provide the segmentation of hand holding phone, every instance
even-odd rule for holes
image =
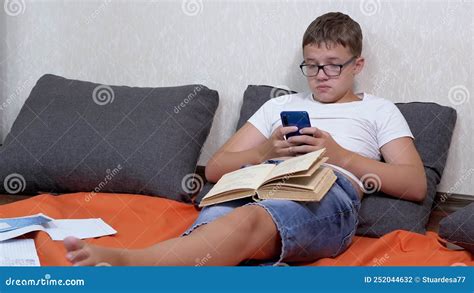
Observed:
[[[305,111],[282,111],[280,114],[281,119],[283,127],[292,126],[297,126],[298,130],[294,132],[288,134],[284,137],[287,139],[292,136],[301,135],[299,132],[300,129],[308,127],[311,127],[311,125],[308,113]]]

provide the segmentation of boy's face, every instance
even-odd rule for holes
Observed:
[[[335,77],[328,77],[321,68],[316,76],[307,77],[309,87],[317,100],[323,103],[328,103],[345,102],[353,100],[354,95],[352,91],[355,75],[361,71],[364,63],[364,59],[360,57],[352,59],[353,61],[343,67],[339,76]],[[314,65],[323,65],[330,64],[341,65],[355,57],[348,49],[339,44],[333,45],[328,49],[324,43],[319,46],[312,44],[306,45],[303,50],[304,63]]]

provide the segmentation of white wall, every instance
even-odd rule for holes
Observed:
[[[0,11],[0,99],[3,137],[7,133],[36,80],[46,72],[101,83],[140,86],[166,86],[200,82],[220,92],[220,105],[211,135],[206,144],[200,163],[205,164],[209,157],[232,133],[236,124],[244,90],[248,84],[262,84],[281,85],[297,90],[306,90],[306,84],[297,66],[301,60],[301,38],[308,24],[317,16],[329,11],[341,11],[349,14],[362,25],[364,36],[364,52],[367,62],[365,70],[359,79],[357,88],[395,101],[432,101],[457,108],[459,117],[440,191],[474,195],[474,155],[472,151],[474,132],[471,127],[474,123],[471,96],[474,92],[473,83],[474,42],[473,1],[467,1],[299,1],[54,1],[35,1],[5,0],[4,11]]]

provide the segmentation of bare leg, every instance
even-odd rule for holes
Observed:
[[[94,265],[103,262],[113,265],[135,265],[139,266],[158,265],[172,266],[217,265],[236,265],[247,259],[270,259],[279,255],[281,248],[281,242],[279,234],[271,217],[264,208],[254,205],[237,208],[227,215],[196,229],[189,235],[164,241],[147,248],[134,250],[105,248],[88,244],[75,238],[66,238],[64,243],[68,252],[67,258],[75,265]]]

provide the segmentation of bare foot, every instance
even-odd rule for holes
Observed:
[[[75,266],[98,266],[102,265],[106,266],[109,265],[117,266],[124,265],[124,255],[127,251],[120,249],[108,248],[87,244],[86,242],[75,237],[68,237],[64,239],[64,245],[67,251],[66,258]]]

